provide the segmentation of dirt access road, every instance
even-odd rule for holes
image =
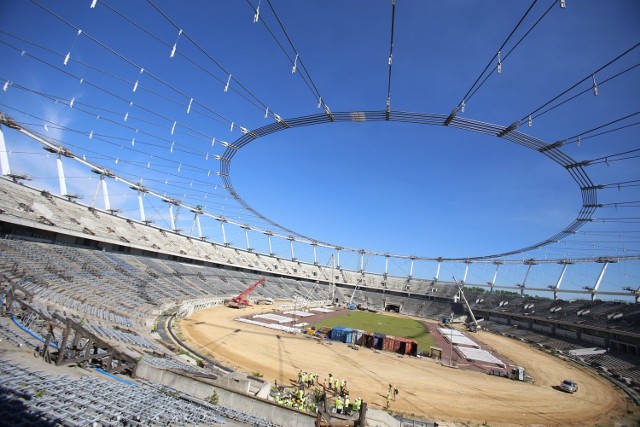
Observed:
[[[274,306],[260,306],[237,310],[221,307],[194,313],[189,319],[182,319],[178,324],[184,338],[196,348],[204,349],[217,360],[238,370],[249,373],[259,372],[269,381],[287,384],[296,378],[299,370],[316,372],[322,380],[330,373],[341,379],[346,379],[352,398],[360,396],[373,408],[385,407],[388,383],[396,385],[400,392],[397,401],[391,403],[391,410],[417,415],[433,420],[442,420],[457,424],[469,423],[473,425],[486,422],[493,426],[532,425],[557,426],[612,426],[619,424],[637,425],[634,420],[640,419],[640,412],[628,403],[621,392],[607,381],[596,374],[535,349],[524,343],[482,331],[473,336],[515,363],[526,368],[535,381],[531,383],[518,382],[477,372],[455,369],[443,366],[431,359],[408,357],[386,352],[377,352],[364,348],[357,351],[342,343],[322,341],[300,335],[294,335],[233,321],[236,317],[274,310]],[[579,391],[572,395],[554,389],[564,378],[571,378],[579,384]]]

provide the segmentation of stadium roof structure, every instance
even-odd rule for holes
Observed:
[[[282,3],[262,1],[175,4],[158,0],[130,4],[109,0],[57,2],[36,0],[10,3],[0,21],[0,109],[5,127],[1,156],[2,174],[95,207],[100,193],[104,210],[240,249],[324,265],[337,258],[337,265],[354,270],[423,278],[457,275],[469,283],[495,282],[498,268],[508,282],[559,284],[570,264],[576,288],[607,286],[637,292],[640,270],[639,116],[640,31],[637,27],[638,5],[617,1],[605,6],[595,1],[535,0],[527,4],[495,1],[480,5],[418,4],[403,1]]]

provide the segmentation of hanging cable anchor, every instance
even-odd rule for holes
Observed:
[[[497,69],[498,74],[500,74],[502,71],[501,53],[499,50],[497,54],[498,58]]]
[[[225,94],[228,90],[232,76],[233,75],[229,74],[227,82],[225,86],[224,90]]]
[[[71,47],[68,53],[67,53],[63,62],[64,65],[66,66],[70,58],[71,53],[76,44],[78,39],[82,32],[82,30],[80,29],[78,29],[77,34]]]
[[[253,24],[255,24],[259,22],[260,11],[260,7],[261,1],[260,1],[255,11],[253,19]]]
[[[178,33],[177,39],[176,40],[173,46],[170,54],[170,58],[173,58],[177,49],[177,43],[182,33],[182,29],[180,29]]]
[[[528,120],[528,127],[532,127],[533,123],[533,120],[531,115],[529,115]]]
[[[595,73],[594,75],[592,75],[593,86],[593,90],[594,96],[598,96],[598,88],[595,77]]]
[[[144,68],[142,68],[141,67],[139,76],[135,83],[134,82],[133,92],[136,92],[137,89],[139,84],[139,80],[141,76],[144,71]]]
[[[294,74],[296,71],[297,67],[297,63],[299,55],[300,54],[296,53],[296,58],[295,56],[294,62],[293,64],[291,73]]]
[[[566,0],[560,0],[560,7],[563,9],[567,8],[566,7]]]
[[[193,97],[192,99],[191,97],[187,108],[187,114],[191,113],[190,112],[193,101]]]
[[[91,5],[90,3],[90,8],[93,9],[96,7],[97,1],[98,0],[92,0]]]

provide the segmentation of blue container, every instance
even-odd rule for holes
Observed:
[[[353,329],[351,328],[345,328],[344,331],[344,337],[343,342],[348,343],[352,343],[353,341],[352,337],[353,335]]]
[[[374,349],[382,350],[384,346],[384,340],[386,336],[385,334],[379,333],[374,333]]]
[[[331,340],[343,342],[347,343],[351,343],[352,339],[353,329],[341,326],[337,326],[332,329],[330,338]]]
[[[337,326],[332,329],[330,339],[335,341],[339,341],[343,342],[344,340],[345,331],[343,331],[347,328],[341,326]]]

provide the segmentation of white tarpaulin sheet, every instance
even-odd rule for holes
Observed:
[[[500,360],[485,350],[477,348],[461,347],[456,346],[455,348],[458,353],[462,355],[465,359],[484,362],[493,364],[498,365],[504,368],[506,365]]]
[[[284,312],[284,314],[288,314],[300,317],[304,317],[315,316],[313,315],[315,314],[304,311],[286,311],[288,312]]]
[[[278,323],[290,323],[294,321],[294,318],[279,315],[270,313],[266,314],[261,314],[253,316],[253,318],[272,320]]]
[[[309,310],[314,311],[325,313],[333,312],[334,310],[326,308],[320,307],[315,307],[317,308],[312,308]]]
[[[285,326],[278,324],[274,324],[264,323],[244,318],[237,318],[236,321],[263,327],[286,332],[291,333],[299,333],[300,331],[296,328]]]
[[[444,335],[447,340],[451,342],[455,345],[461,345],[476,348],[480,348],[480,346],[474,342],[474,341],[467,337],[463,335],[453,335],[452,337],[448,335]]]
[[[461,332],[455,329],[450,329],[438,328],[438,330],[447,341],[451,342],[455,345],[462,345],[477,348],[481,347]]]
[[[450,335],[457,336],[464,336],[464,334],[460,331],[456,329],[438,328],[437,330],[444,336],[452,336]]]

